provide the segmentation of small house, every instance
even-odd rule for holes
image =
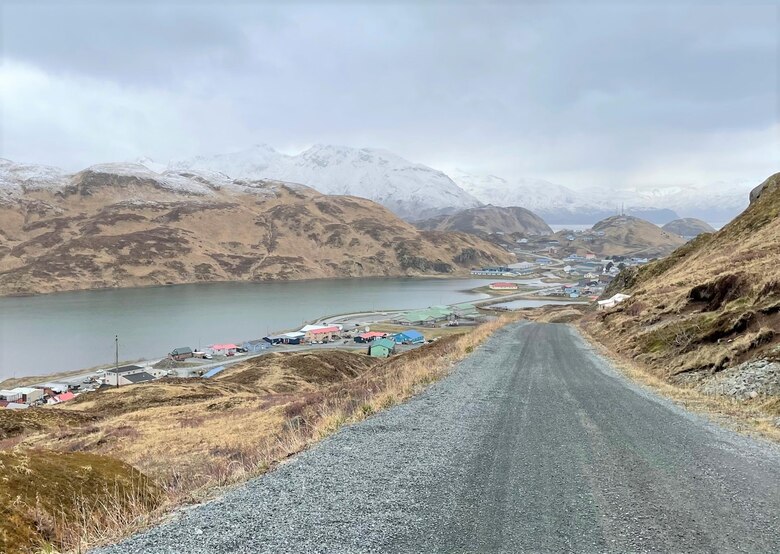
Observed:
[[[230,356],[234,355],[238,347],[236,344],[230,343],[226,343],[222,344],[214,344],[209,347],[213,354]]]
[[[189,347],[180,347],[176,348],[169,353],[169,358],[178,361],[182,361],[186,359],[190,358],[194,356],[192,349]]]
[[[259,340],[255,340],[244,342],[241,346],[249,353],[256,353],[266,349],[268,344],[267,340],[261,339]]]
[[[137,384],[152,381],[156,378],[148,372],[142,371],[144,372],[135,373],[124,375],[120,377],[120,385]]]
[[[66,392],[55,396],[52,398],[53,402],[51,402],[56,404],[72,400],[76,397],[74,393],[70,392]]]
[[[284,344],[291,344],[295,345],[300,344],[305,338],[305,333],[298,331],[296,332],[289,332],[282,335]]]
[[[39,388],[27,387],[20,387],[13,389],[21,394],[21,400],[26,403],[31,404],[43,399],[44,394],[43,390]]]
[[[69,388],[68,384],[62,383],[51,382],[43,385],[42,387],[46,396],[52,396],[64,392],[68,392]]]
[[[304,335],[306,342],[331,342],[338,339],[340,334],[341,328],[337,326],[329,326],[327,327],[317,328],[306,331]]]
[[[305,334],[313,330],[322,329],[326,328],[337,327],[340,332],[343,328],[343,326],[339,324],[307,324],[298,331]]]
[[[16,402],[8,402],[5,406],[6,409],[12,410],[25,409],[29,408],[29,405],[24,403]]]
[[[399,344],[411,344],[424,343],[425,341],[424,335],[418,331],[411,329],[404,331],[396,334],[393,338],[394,341]]]
[[[8,402],[13,402],[20,401],[22,396],[18,389],[7,389],[5,390],[0,390],[0,400],[4,400]]]
[[[374,340],[369,344],[368,351],[368,355],[374,357],[388,357],[394,353],[395,349],[395,341],[385,338],[379,338]]]
[[[517,283],[505,282],[495,282],[489,284],[489,289],[503,291],[516,290],[519,288]]]
[[[105,380],[108,385],[114,386],[118,386],[131,383],[125,377],[128,375],[145,372],[145,368],[137,365],[129,365],[125,366],[110,369],[105,372]]]
[[[374,331],[375,332],[367,332],[357,335],[354,339],[355,342],[360,343],[369,343],[374,340],[379,338],[383,338],[387,336],[387,333],[378,332]]]

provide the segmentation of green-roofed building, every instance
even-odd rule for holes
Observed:
[[[462,304],[454,307],[454,312],[457,317],[462,318],[469,319],[473,319],[481,316],[481,314],[478,310],[475,305],[471,304]]]
[[[369,356],[376,357],[388,357],[394,353],[396,344],[393,340],[385,338],[374,339],[369,345],[368,350]]]

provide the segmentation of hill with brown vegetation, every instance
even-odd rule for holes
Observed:
[[[715,232],[714,228],[704,221],[694,218],[683,218],[671,221],[661,227],[665,231],[676,234],[685,238],[692,238],[702,234]]]
[[[704,387],[710,382],[730,375],[737,395],[746,380],[761,379],[753,397],[774,413],[780,413],[780,374],[771,363],[780,360],[778,341],[780,327],[780,176],[776,174],[765,181],[761,194],[754,194],[751,204],[742,214],[716,233],[702,235],[673,252],[670,256],[637,269],[629,269],[620,274],[607,294],[623,291],[632,294],[631,298],[611,310],[594,314],[584,323],[593,334],[617,350],[632,357],[660,377]],[[750,365],[751,360],[762,360],[756,367]]]
[[[97,540],[120,525],[131,525],[136,518],[142,519],[160,505],[163,496],[161,490],[149,479],[129,465],[112,458],[88,453],[59,452],[48,450],[14,450],[0,452],[0,552],[30,554],[39,552],[82,551],[82,544]]]
[[[441,231],[456,231],[479,235],[488,235],[496,233],[508,234],[539,235],[552,234],[552,230],[543,219],[529,210],[521,207],[501,207],[490,205],[463,210],[451,215],[444,215],[417,222],[416,225],[421,229]]]
[[[54,170],[2,161],[0,171],[0,295],[37,293],[67,290],[220,281],[457,274],[478,265],[507,263],[513,259],[508,252],[473,235],[420,231],[376,203],[361,198],[323,195],[305,186],[271,181],[240,181],[215,173],[186,171],[158,173],[136,164],[109,164],[91,167],[74,175],[59,174]]]
[[[590,252],[604,257],[613,256],[633,256],[650,258],[661,257],[669,254],[676,248],[685,243],[684,239],[678,235],[663,230],[655,224],[633,216],[622,215],[609,217],[595,224],[592,229],[583,233],[574,233],[564,230],[554,234],[565,250],[579,253]],[[571,236],[575,240],[568,240]]]
[[[0,411],[0,517],[0,552],[3,548],[3,531],[10,530],[4,539],[13,541],[17,552],[38,552],[45,543],[52,543],[52,551],[74,546],[74,539],[82,539],[81,550],[135,529],[153,509],[161,512],[208,495],[212,488],[240,481],[261,473],[310,444],[336,431],[344,423],[360,420],[408,398],[439,377],[511,318],[505,318],[478,326],[466,334],[453,335],[387,359],[372,358],[362,353],[335,350],[272,353],[235,364],[211,379],[168,379],[87,393],[59,406]],[[48,531],[47,523],[59,517],[58,507],[46,502],[59,502],[64,498],[69,519],[59,522],[56,533]],[[24,500],[11,511],[1,511],[21,489]],[[57,489],[55,494],[35,505],[35,494]],[[19,523],[32,513],[40,527]],[[116,488],[102,487],[113,479],[120,483]]]

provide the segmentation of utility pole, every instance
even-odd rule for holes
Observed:
[[[119,356],[118,354],[119,350],[118,333],[115,337],[115,367],[116,373],[115,371],[116,381],[116,388],[119,388],[119,374],[118,370],[119,366]]]

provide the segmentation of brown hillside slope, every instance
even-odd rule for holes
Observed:
[[[565,240],[569,233],[564,231],[555,234],[567,248],[590,251],[603,256],[638,256],[650,258],[664,256],[668,254],[686,242],[680,236],[665,231],[656,225],[640,218],[632,216],[612,216],[595,224],[590,231],[581,235],[575,235],[575,241]]]
[[[699,219],[693,218],[681,218],[669,222],[662,227],[663,230],[672,233],[685,237],[694,237],[704,233],[708,233],[715,232],[715,229],[707,223]]]
[[[621,352],[630,355],[660,376],[679,381],[700,381],[709,379],[715,373],[756,358],[777,359],[780,354],[777,346],[780,329],[780,187],[776,186],[780,179],[779,173],[766,181],[771,185],[738,217],[718,232],[700,236],[677,250],[667,258],[621,274],[609,294],[623,290],[633,297],[610,311],[594,313],[585,323],[595,335]]]
[[[112,458],[88,453],[14,449],[10,451],[0,451],[0,552],[25,554],[38,552],[81,551],[82,541],[90,541],[103,536],[118,526],[128,525],[135,520],[140,520],[162,502],[162,493],[152,481],[130,466]]]
[[[562,253],[588,254],[593,253],[603,257],[615,256],[652,258],[666,256],[686,242],[684,238],[674,233],[667,232],[654,224],[633,216],[612,216],[597,223],[589,230],[582,232],[576,232],[569,230],[562,230],[555,233],[553,237],[559,241]]]
[[[440,231],[457,231],[480,235],[498,233],[510,234],[515,233],[534,235],[543,235],[552,234],[552,229],[546,224],[542,218],[527,209],[519,207],[499,207],[491,205],[464,210],[451,215],[440,216],[415,223],[419,228]]]
[[[217,174],[170,172],[161,175],[131,163],[97,166],[44,185],[29,186],[29,181],[13,181],[15,173],[8,171],[0,185],[0,295],[34,293],[67,290],[214,281],[456,274],[473,266],[511,262],[514,258],[504,250],[469,234],[421,232],[376,203],[355,197],[325,196],[307,187],[276,182],[242,182]]]

